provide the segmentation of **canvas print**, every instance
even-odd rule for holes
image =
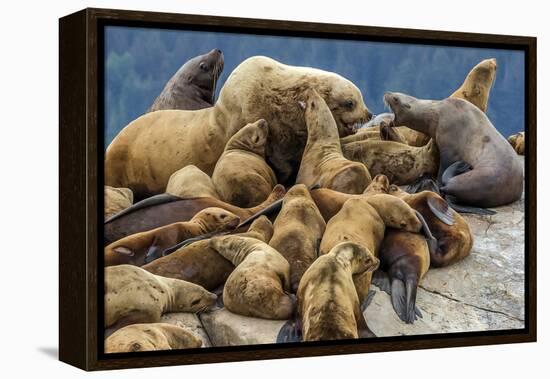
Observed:
[[[525,318],[525,232],[524,209],[525,97],[525,56],[522,50],[496,49],[238,33],[106,26],[104,33],[104,187],[103,304],[104,350],[105,354],[341,340],[360,341],[383,337],[523,329]]]

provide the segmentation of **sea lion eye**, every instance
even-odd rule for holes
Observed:
[[[355,103],[354,101],[350,99],[350,100],[345,101],[344,105],[346,108],[351,109],[354,107]]]
[[[199,66],[201,70],[206,71],[208,70],[208,66],[203,62],[201,62]]]

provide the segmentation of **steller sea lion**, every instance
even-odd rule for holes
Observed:
[[[165,193],[184,199],[203,197],[219,198],[219,195],[215,188],[211,178],[194,165],[189,165],[175,172],[171,175],[167,185]]]
[[[104,284],[105,288],[104,295],[104,326],[116,329],[130,324],[159,322],[162,314],[169,312],[191,312],[196,313],[206,310],[215,303],[217,296],[198,285],[181,280],[166,278],[152,274],[139,267],[131,265],[118,265],[105,268]]]
[[[283,186],[277,184],[267,199],[258,206],[249,208],[241,208],[224,202],[218,199],[207,197],[188,199],[181,199],[177,197],[164,194],[155,196],[138,203],[105,222],[104,227],[104,239],[107,244],[116,241],[129,235],[177,222],[186,221],[190,220],[194,215],[203,209],[210,207],[215,207],[224,209],[236,215],[243,221],[263,210],[274,203],[278,200],[283,198],[285,191]]]
[[[187,329],[174,325],[166,323],[150,323],[146,324],[135,324],[126,326],[118,330],[104,340],[104,353],[115,353],[164,350],[198,348],[202,346],[202,340]]]
[[[108,186],[104,186],[104,218],[107,219],[112,216],[131,206],[133,202],[133,194],[131,190],[127,188],[116,188]]]
[[[443,267],[454,263],[464,258],[470,254],[473,244],[473,236],[467,223],[461,215],[449,207],[445,200],[435,193],[431,191],[424,191],[414,194],[409,194],[395,185],[391,185],[388,192],[391,195],[396,196],[402,199],[414,209],[421,213],[437,241],[437,248],[430,251],[430,265],[433,267]]]
[[[463,83],[450,97],[463,99],[473,104],[483,112],[486,112],[490,93],[493,84],[496,76],[497,64],[495,57],[490,59],[486,59],[477,64],[468,74]]]
[[[183,280],[200,285],[211,292],[216,289],[225,282],[227,278],[234,269],[234,265],[209,246],[209,239],[205,239],[183,247],[170,254],[143,266],[142,268],[156,275]],[[273,234],[273,227],[267,216],[261,216],[252,223],[247,232],[236,235],[254,238],[267,243]]]
[[[525,153],[525,134],[524,132],[520,132],[511,136],[507,139],[508,141],[512,146],[516,152],[516,153],[520,155],[524,155]]]
[[[341,136],[353,133],[355,125],[362,124],[372,116],[365,104],[358,88],[348,80],[334,73],[306,67],[288,66],[266,57],[257,56],[246,59],[230,75],[220,92],[219,98],[212,107],[195,111],[166,110],[148,113],[133,121],[116,136],[107,149],[105,157],[105,184],[117,187],[130,187],[138,199],[163,192],[171,174],[183,167],[193,164],[208,175],[212,175],[216,163],[223,151],[228,140],[242,127],[263,118],[268,122],[270,130],[266,153],[267,161],[276,174],[278,183],[292,183],[297,170],[307,138],[307,131],[303,111],[298,104],[306,88],[314,88],[324,99],[331,110]]]
[[[297,292],[298,309],[304,341],[311,341],[345,339],[372,336],[361,311],[361,304],[355,289],[353,277],[366,274],[371,274],[378,267],[379,261],[369,250],[357,244],[349,242],[343,242],[336,245],[326,254],[318,258],[308,269],[303,276]]]
[[[457,98],[449,98],[440,101],[422,100],[404,94],[387,92],[384,96],[384,100],[394,112],[396,124],[405,124],[409,127],[427,134],[435,140],[440,153],[438,176],[441,192],[451,207],[464,212],[487,212],[476,207],[494,207],[510,203],[519,199],[523,189],[523,167],[514,150],[506,140],[495,128],[484,113],[474,105],[465,100]]]
[[[294,298],[289,294],[290,286],[289,264],[281,254],[265,243],[253,238],[238,236],[223,236],[210,239],[209,245],[224,257],[232,262],[235,266],[235,270],[229,275],[223,290],[223,298],[225,307],[231,312],[245,316],[281,320],[289,319],[294,311]]]
[[[240,223],[239,217],[230,212],[220,208],[205,208],[196,214],[190,221],[178,222],[166,225],[161,227],[127,236],[105,247],[104,254],[105,257],[104,262],[105,266],[109,266],[123,264],[129,264],[141,266],[161,256],[162,252],[166,249],[186,239],[200,235],[216,231],[227,231],[235,229]]]
[[[197,110],[210,107],[214,104],[216,87],[217,81],[221,74],[224,64],[224,57],[222,51],[218,49],[214,49],[207,53],[193,58],[182,65],[166,84],[163,90],[155,100],[147,112],[170,109],[187,110]]]
[[[212,177],[212,181],[221,199],[231,204],[243,207],[250,207],[258,205],[267,197],[277,183],[274,172],[265,161],[265,146],[269,132],[266,120],[261,119],[245,126],[229,139],[223,153],[216,164]]]
[[[273,236],[269,242],[269,245],[279,252],[288,262],[290,266],[290,278],[292,293],[296,293],[302,275],[318,256],[319,245],[326,226],[325,222],[310,194],[306,186],[301,184],[297,184],[288,191],[283,199],[283,205],[274,223],[274,232]]]
[[[343,155],[339,140],[337,125],[327,104],[319,94],[313,89],[308,89],[305,94],[305,117],[308,133],[306,146],[305,146],[297,177],[295,182],[305,184],[309,186],[317,184],[324,188],[332,189],[340,192],[356,194],[362,193],[371,181],[370,175],[364,164],[347,160]]]

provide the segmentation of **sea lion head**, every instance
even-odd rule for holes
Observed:
[[[388,194],[401,198],[408,196],[409,194],[405,191],[400,188],[396,185],[393,184],[389,186],[388,190]]]
[[[384,222],[386,226],[406,231],[415,233],[420,231],[422,227],[422,223],[418,218],[416,212],[406,203],[400,198],[386,194],[376,194],[365,198],[365,201],[375,209]]]
[[[497,63],[496,58],[490,58],[482,61],[477,65],[473,68],[469,75],[474,82],[482,83],[486,86],[491,87],[494,81],[496,75],[497,67]]]
[[[173,290],[175,307],[174,312],[181,312],[200,313],[211,309],[214,305],[217,299],[217,295],[208,291],[199,285],[181,280],[173,280],[170,287]]]
[[[253,221],[248,230],[244,235],[254,238],[267,243],[271,238],[273,234],[273,226],[270,220],[264,215],[260,216],[260,217]]]
[[[377,174],[372,180],[372,181],[363,193],[368,194],[387,193],[390,186],[390,184],[389,180],[387,176],[383,174]]]
[[[413,117],[415,107],[419,101],[415,97],[401,93],[395,92],[386,92],[384,95],[384,104],[391,109],[394,114],[394,119],[393,121],[395,125],[408,125],[408,121]]]
[[[177,83],[185,84],[185,86],[193,85],[203,91],[206,98],[202,99],[214,105],[214,100],[216,85],[224,65],[224,57],[222,51],[218,49],[214,49],[207,53],[193,58],[185,63],[179,70],[177,75],[178,79]]]
[[[297,197],[305,197],[309,199],[311,199],[311,197],[308,188],[303,184],[296,184],[287,191],[284,202],[286,202],[288,198],[289,199]]]
[[[353,274],[360,274],[366,272],[373,272],[378,268],[380,263],[379,259],[374,256],[374,254],[364,247],[355,243],[349,242],[342,242],[333,247],[329,253],[330,254],[334,254],[339,261],[345,265],[351,264]]]
[[[210,207],[202,210],[195,215],[190,221],[196,223],[197,223],[203,227],[203,232],[206,233],[217,231],[223,231],[232,230],[238,226],[240,222],[240,218],[234,214],[224,209],[215,207]]]
[[[242,150],[251,152],[264,157],[265,155],[265,147],[269,132],[268,122],[263,119],[259,119],[256,122],[248,124],[239,130],[228,142],[225,149],[228,150]]]

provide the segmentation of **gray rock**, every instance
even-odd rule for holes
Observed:
[[[192,313],[167,313],[162,316],[161,321],[167,323],[171,324],[185,328],[189,330],[199,337],[202,341],[202,347],[208,347],[212,346],[207,334],[198,316]]]

